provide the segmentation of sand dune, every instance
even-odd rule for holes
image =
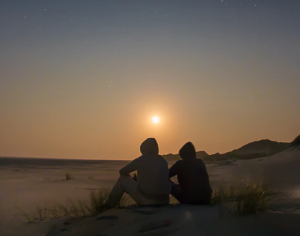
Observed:
[[[265,179],[266,182],[274,187],[286,188],[300,186],[300,174],[299,170],[300,166],[300,150],[296,148],[290,148],[290,149],[274,155],[263,158],[246,161],[241,164],[240,171],[246,173],[250,176],[254,176],[255,175],[261,178]]]

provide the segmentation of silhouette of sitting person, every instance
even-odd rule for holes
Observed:
[[[168,204],[169,200],[169,195],[171,192],[172,185],[169,180],[169,173],[167,161],[163,157],[159,155],[159,150],[157,142],[154,138],[148,138],[141,144],[140,149],[142,155],[125,166],[119,171],[120,177],[112,189],[107,202],[104,208],[112,208],[118,205],[124,193],[127,193],[138,205],[145,206],[160,206]],[[132,178],[129,174],[137,170],[138,180],[136,177]]]
[[[176,175],[178,180],[179,185],[172,183],[172,189],[171,194],[182,204],[186,204],[205,205],[210,203],[212,192],[209,181],[209,177],[204,162],[200,159],[196,159],[196,153],[194,145],[190,142],[188,142],[180,149],[179,153],[182,160],[177,161],[169,170],[169,177],[171,178]]]

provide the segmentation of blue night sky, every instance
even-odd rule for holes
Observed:
[[[139,155],[139,144],[150,135],[158,139],[161,153],[176,153],[186,141],[192,141],[198,150],[204,150],[210,153],[229,151],[254,140],[269,139],[280,141],[290,141],[300,133],[300,110],[298,106],[300,99],[300,1],[294,0],[159,0],[34,0],[0,0],[0,155],[69,158],[130,159]],[[150,123],[153,115],[160,116],[160,124]]]

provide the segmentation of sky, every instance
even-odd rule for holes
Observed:
[[[133,159],[140,155],[139,148],[142,141],[149,137],[155,137],[159,144],[161,154],[176,153],[185,142],[192,141],[198,151],[203,150],[211,154],[230,151],[252,141],[266,139],[289,142],[300,134],[300,110],[298,104],[300,100],[300,1],[294,0],[101,0],[0,0],[0,156],[97,159]],[[161,119],[157,125],[150,120],[156,115]]]

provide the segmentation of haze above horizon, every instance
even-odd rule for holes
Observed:
[[[300,132],[300,110],[296,107],[300,99],[300,45],[300,1],[215,0],[207,1],[185,0],[146,1],[138,0],[127,1],[115,0],[91,1],[57,0],[49,1],[17,0],[0,2],[0,156],[24,156],[53,158],[120,159],[129,160],[139,156],[139,147],[142,141],[149,137],[157,138],[161,154],[176,153],[186,141],[192,141],[198,151],[203,150],[209,153],[225,153],[255,140],[268,139],[280,142],[291,142]]]

